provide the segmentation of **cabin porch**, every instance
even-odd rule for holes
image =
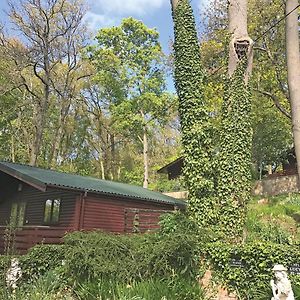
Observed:
[[[15,250],[17,254],[22,254],[26,252],[30,248],[37,244],[60,244],[62,241],[62,237],[71,229],[66,227],[37,226],[24,226],[12,229],[6,226],[0,226],[0,255],[8,251],[8,250],[13,251]]]

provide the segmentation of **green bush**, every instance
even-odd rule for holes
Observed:
[[[162,235],[167,235],[177,233],[197,234],[199,230],[199,228],[196,222],[190,218],[189,219],[188,215],[179,211],[173,211],[175,212],[163,214],[160,218],[160,229],[159,234]]]
[[[138,277],[139,261],[135,256],[136,255],[134,248],[135,243],[143,243],[144,237],[142,236],[137,242],[137,238],[133,236],[130,238],[124,235],[121,236],[105,233],[99,231],[89,232],[90,233],[80,232],[71,233],[65,237],[65,241],[68,251],[68,258],[66,261],[66,272],[71,276],[80,281],[86,279],[92,280],[102,278],[124,280]]]
[[[195,278],[199,272],[200,251],[197,236],[193,235],[188,235],[180,233],[175,233],[171,235],[150,239],[148,243],[143,246],[147,247],[141,251],[146,263],[143,267],[149,270],[146,277],[166,278],[175,274],[179,274],[184,276],[187,278]]]
[[[270,290],[269,283],[273,276],[272,269],[275,264],[282,264],[288,267],[294,263],[299,263],[300,259],[300,252],[298,248],[293,246],[263,242],[256,242],[244,244],[234,245],[217,242],[206,245],[205,256],[206,260],[211,266],[214,272],[214,279],[239,293],[242,299],[268,299]],[[296,289],[300,283],[300,275],[289,275]],[[233,266],[233,259],[242,262],[242,267],[237,267]]]
[[[198,271],[199,260],[198,239],[196,236],[177,233],[170,235],[149,234],[139,235],[113,235],[97,231],[87,233],[81,232],[71,233],[65,237],[65,243],[68,250],[68,258],[66,261],[66,271],[68,275],[79,281],[86,279],[94,280],[98,279],[126,281],[142,280],[156,277],[161,278],[165,278],[175,274],[182,274],[188,277],[194,277]]]
[[[30,282],[50,271],[62,266],[62,263],[65,259],[65,247],[62,245],[37,245],[29,250],[27,254],[20,257],[20,263],[22,270],[22,280],[26,282]]]
[[[10,265],[10,257],[8,256],[1,255],[0,258],[0,290],[6,285],[5,280],[5,276],[8,269]]]
[[[288,267],[292,264],[300,262],[300,252],[296,246],[267,242],[248,242],[244,244],[235,245],[214,241],[215,237],[210,233],[200,228],[184,214],[178,212],[162,216],[160,231],[154,234],[120,235],[109,234],[98,231],[90,232],[76,232],[68,234],[65,238],[65,245],[60,246],[50,245],[40,245],[33,248],[25,255],[19,258],[23,273],[23,281],[17,295],[30,295],[29,299],[38,299],[39,289],[43,291],[43,299],[61,299],[56,295],[61,295],[68,300],[74,292],[79,299],[142,300],[160,299],[164,296],[168,299],[202,299],[201,291],[195,279],[209,264],[213,272],[215,281],[223,284],[238,293],[241,299],[269,299],[271,294],[269,282],[273,275],[271,270],[274,265],[280,263]],[[9,257],[0,256],[0,277],[3,287],[5,283],[4,275],[9,263]],[[300,284],[300,275],[291,277],[295,294],[299,296]],[[0,299],[9,299],[4,295],[7,291],[2,289]],[[233,266],[234,259],[240,262],[242,266]],[[62,292],[67,288],[66,293]]]

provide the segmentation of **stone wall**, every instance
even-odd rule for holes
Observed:
[[[180,191],[176,192],[166,192],[162,193],[165,194],[165,195],[179,199],[187,199],[188,197],[188,192],[186,191]]]
[[[229,292],[225,287],[220,286],[216,286],[212,281],[212,274],[211,270],[206,270],[205,274],[204,275],[199,281],[200,286],[202,287],[207,298],[207,299],[216,300],[238,300],[237,296],[233,293]]]
[[[300,184],[298,179],[298,175],[289,175],[285,176],[280,176],[269,178],[264,179],[259,181],[256,181],[252,191],[252,195],[268,196],[272,196],[287,193],[296,192],[300,192]],[[162,193],[175,198],[182,199],[188,199],[188,191],[180,191],[178,192],[168,192]]]
[[[287,176],[281,176],[270,178],[264,179],[256,182],[256,183],[253,189],[253,194],[256,195],[260,195],[271,196],[276,195],[293,192],[299,192],[300,188],[299,179],[298,180],[298,175],[291,175]]]

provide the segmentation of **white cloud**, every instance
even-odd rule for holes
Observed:
[[[85,17],[85,20],[90,30],[95,31],[101,28],[106,27],[110,27],[119,24],[122,18],[130,16],[141,17],[157,9],[160,9],[168,1],[164,0],[96,0],[89,0],[89,4],[90,8]]]
[[[104,27],[109,27],[113,26],[117,24],[117,20],[112,16],[107,15],[103,14],[97,14],[90,11],[88,11],[85,16],[84,20],[87,24],[88,28],[92,31],[96,31]]]
[[[161,8],[162,6],[166,1],[167,0],[97,0],[97,4],[93,3],[97,11],[100,10],[104,13],[109,13],[109,14],[113,13],[115,15],[124,15],[129,14],[141,16],[147,13],[151,10]]]
[[[198,3],[198,9],[201,11],[203,11],[208,8],[209,4],[213,1],[211,0],[200,0]]]

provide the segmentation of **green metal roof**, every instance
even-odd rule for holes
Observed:
[[[166,195],[137,186],[117,182],[102,180],[96,178],[71,174],[25,165],[8,162],[0,162],[0,170],[20,180],[44,190],[48,187],[54,187],[100,194],[107,194],[107,195],[139,199],[148,201],[166,203],[180,206],[184,206],[185,202]]]

